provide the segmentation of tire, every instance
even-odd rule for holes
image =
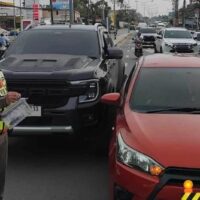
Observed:
[[[100,122],[94,127],[90,128],[89,132],[93,134],[91,134],[91,139],[93,136],[93,142],[92,140],[91,146],[95,155],[107,155],[107,154],[109,150],[109,145],[112,134],[112,128],[114,125],[116,114],[116,107],[112,106],[107,106],[102,107],[102,118]]]
[[[163,53],[163,50],[161,46],[160,49],[160,53]]]
[[[122,86],[124,81],[125,73],[125,67],[124,63],[120,62],[119,64],[118,79],[116,91],[119,92],[120,92]]]
[[[154,47],[154,53],[158,53],[156,46],[155,44]]]

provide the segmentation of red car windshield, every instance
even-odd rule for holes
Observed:
[[[134,86],[130,102],[131,109],[135,111],[142,112],[147,112],[155,109],[182,108],[200,108],[200,68],[142,68],[138,76],[139,76]]]

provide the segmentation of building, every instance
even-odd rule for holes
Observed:
[[[62,23],[68,22],[70,21],[70,17],[69,10],[54,10],[53,13],[53,18],[55,22],[64,22]],[[49,10],[44,9],[42,13],[42,17],[43,16],[42,18],[45,22],[45,19],[50,19],[51,17],[51,11]],[[74,22],[76,23],[80,23],[81,21],[80,12],[76,11],[74,11]]]
[[[15,6],[12,1],[0,1],[0,27],[4,29],[9,30],[13,29],[15,26],[15,24],[18,28],[20,25],[20,9],[17,9],[13,6]]]

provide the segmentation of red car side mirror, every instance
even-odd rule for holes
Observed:
[[[120,97],[121,97],[120,93],[107,93],[109,94],[104,94],[101,98],[101,102],[106,104],[113,105],[119,105],[120,103]]]

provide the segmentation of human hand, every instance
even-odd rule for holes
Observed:
[[[14,103],[15,102],[21,98],[21,94],[17,92],[11,91],[10,92],[9,91],[5,97],[6,103],[8,106],[10,103]]]

